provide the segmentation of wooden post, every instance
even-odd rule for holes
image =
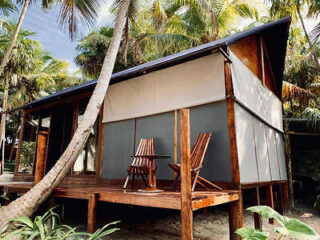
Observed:
[[[238,240],[242,239],[235,233],[235,231],[243,226],[243,208],[242,197],[240,193],[240,197],[239,200],[232,202],[231,201],[228,205],[229,209],[229,239],[232,240]]]
[[[88,212],[87,227],[87,231],[90,233],[94,233],[96,230],[96,226],[97,208],[97,194],[95,193],[91,193],[90,195],[89,193],[88,204]]]
[[[189,113],[189,109],[181,109],[180,112],[180,151],[181,157],[180,155],[181,163],[181,240],[193,240],[193,219],[191,187],[191,175],[190,152],[190,130]]]
[[[38,140],[37,148],[36,167],[35,172],[35,176],[34,180],[35,184],[36,184],[41,181],[45,174],[45,164],[46,148],[46,144],[47,140],[48,132],[42,132],[42,131],[38,133],[37,142]]]
[[[174,113],[174,164],[177,164],[177,137],[178,133],[177,126],[178,110],[175,110]],[[177,177],[177,173],[178,172],[174,171],[174,178],[176,181]]]
[[[228,115],[229,141],[230,143],[231,161],[232,179],[233,188],[239,190],[241,189],[240,182],[240,177],[239,166],[237,148],[236,134],[235,130],[234,105],[234,98],[232,82],[230,63],[226,61],[224,63],[225,76],[226,94],[227,107]]]
[[[254,205],[258,205],[262,204],[260,202],[260,196],[259,187],[255,187],[253,190],[253,203]],[[254,225],[255,229],[261,229],[262,227],[261,216],[259,214],[255,213],[253,214],[254,218]]]
[[[288,183],[288,188],[290,199],[290,203],[289,208],[294,208],[294,197],[293,184],[292,171],[291,156],[291,152],[290,141],[288,121],[284,121],[284,132],[285,154],[286,164]]]
[[[289,210],[290,208],[289,192],[288,189],[288,183],[282,183],[284,184],[280,184],[279,188],[280,196],[281,212],[281,214],[283,214]]]
[[[226,96],[228,116],[228,121],[229,137],[231,157],[231,161],[232,183],[233,189],[240,190],[240,197],[238,201],[229,203],[229,224],[230,240],[237,240],[241,238],[234,232],[239,228],[243,227],[243,213],[242,198],[240,178],[239,164],[238,160],[237,145],[235,128],[234,99],[231,70],[230,62],[226,61],[224,63],[225,82],[226,90]]]
[[[267,205],[273,209],[274,209],[274,204],[273,189],[271,182],[266,188],[266,195],[267,201]],[[274,219],[269,219],[269,223],[272,224],[274,224]]]

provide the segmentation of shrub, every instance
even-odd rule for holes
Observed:
[[[108,235],[120,229],[118,228],[109,228],[112,226],[120,222],[114,222],[110,223],[99,229],[94,233],[92,234],[84,232],[77,232],[77,227],[71,227],[67,225],[60,225],[60,219],[61,219],[60,215],[55,212],[56,207],[55,207],[48,210],[44,215],[40,216],[36,216],[33,220],[28,217],[22,216],[23,217],[13,218],[11,221],[10,227],[11,231],[0,234],[0,238],[5,240],[10,239],[14,236],[20,235],[21,240],[66,240],[70,239],[75,240],[85,239],[90,240],[102,240],[103,237]]]
[[[314,240],[319,239],[319,235],[309,226],[298,219],[290,218],[283,216],[271,208],[267,206],[255,206],[247,209],[252,212],[261,215],[262,221],[264,217],[265,218],[273,218],[276,222],[280,224],[280,227],[274,227],[274,231],[279,234],[278,240],[285,236],[289,236],[294,239],[301,240]],[[267,240],[270,233],[265,232],[261,229],[258,230],[253,228],[245,227],[237,230],[236,233],[244,240]]]

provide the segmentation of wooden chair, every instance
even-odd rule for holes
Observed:
[[[212,183],[199,175],[200,170],[201,170],[204,157],[211,137],[211,133],[210,132],[208,133],[200,133],[197,138],[192,148],[191,153],[191,165],[192,187],[192,191],[194,191],[196,184],[198,184],[206,188],[207,188],[207,186],[213,187],[221,191],[223,189],[218,186]],[[179,164],[168,164],[170,168],[172,168],[177,174],[175,178],[175,181],[177,181],[180,175],[181,165]]]
[[[132,156],[132,162],[127,171],[128,175],[124,184],[123,188],[126,188],[129,180],[130,176],[132,176],[132,187],[133,189],[134,185],[135,176],[139,176],[142,178],[145,185],[148,186],[146,179],[148,177],[149,173],[149,166],[150,162],[147,158],[141,157],[134,157],[136,156],[143,155],[153,155],[155,154],[154,147],[154,143],[153,138],[149,138],[151,139],[141,139],[137,149],[135,156],[134,156]],[[153,167],[153,171],[156,171],[156,167],[154,165]]]

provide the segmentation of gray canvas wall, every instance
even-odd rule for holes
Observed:
[[[208,147],[201,173],[202,176],[208,179],[218,181],[231,181],[230,150],[227,120],[227,107],[225,101],[222,101],[190,108],[190,117],[191,145],[193,143],[200,132],[204,132],[211,131],[213,135]],[[103,178],[124,178],[126,175],[126,170],[131,161],[130,156],[133,152],[134,136],[134,120],[128,120],[105,124],[105,138],[103,160]],[[155,150],[156,154],[161,154],[170,155],[171,159],[161,159],[157,160],[158,169],[157,174],[158,179],[172,179],[173,175],[173,171],[169,168],[167,164],[174,161],[174,112],[160,114],[136,119],[136,144],[137,146],[141,138],[154,138]],[[178,115],[178,163],[180,154],[179,149],[180,144],[179,139],[179,126],[180,120]]]
[[[125,121],[117,122],[110,124],[105,124],[104,143],[103,159],[102,170],[102,178],[115,178],[117,179],[125,177],[130,157],[133,153],[134,135],[134,120],[127,120]]]

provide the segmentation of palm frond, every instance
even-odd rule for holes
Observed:
[[[66,26],[69,32],[69,35],[72,40],[74,39],[77,33],[78,29],[78,23],[81,22],[89,26],[93,24],[97,15],[97,12],[101,6],[102,0],[57,0],[61,4],[61,8],[59,13],[60,23],[61,27]]]

